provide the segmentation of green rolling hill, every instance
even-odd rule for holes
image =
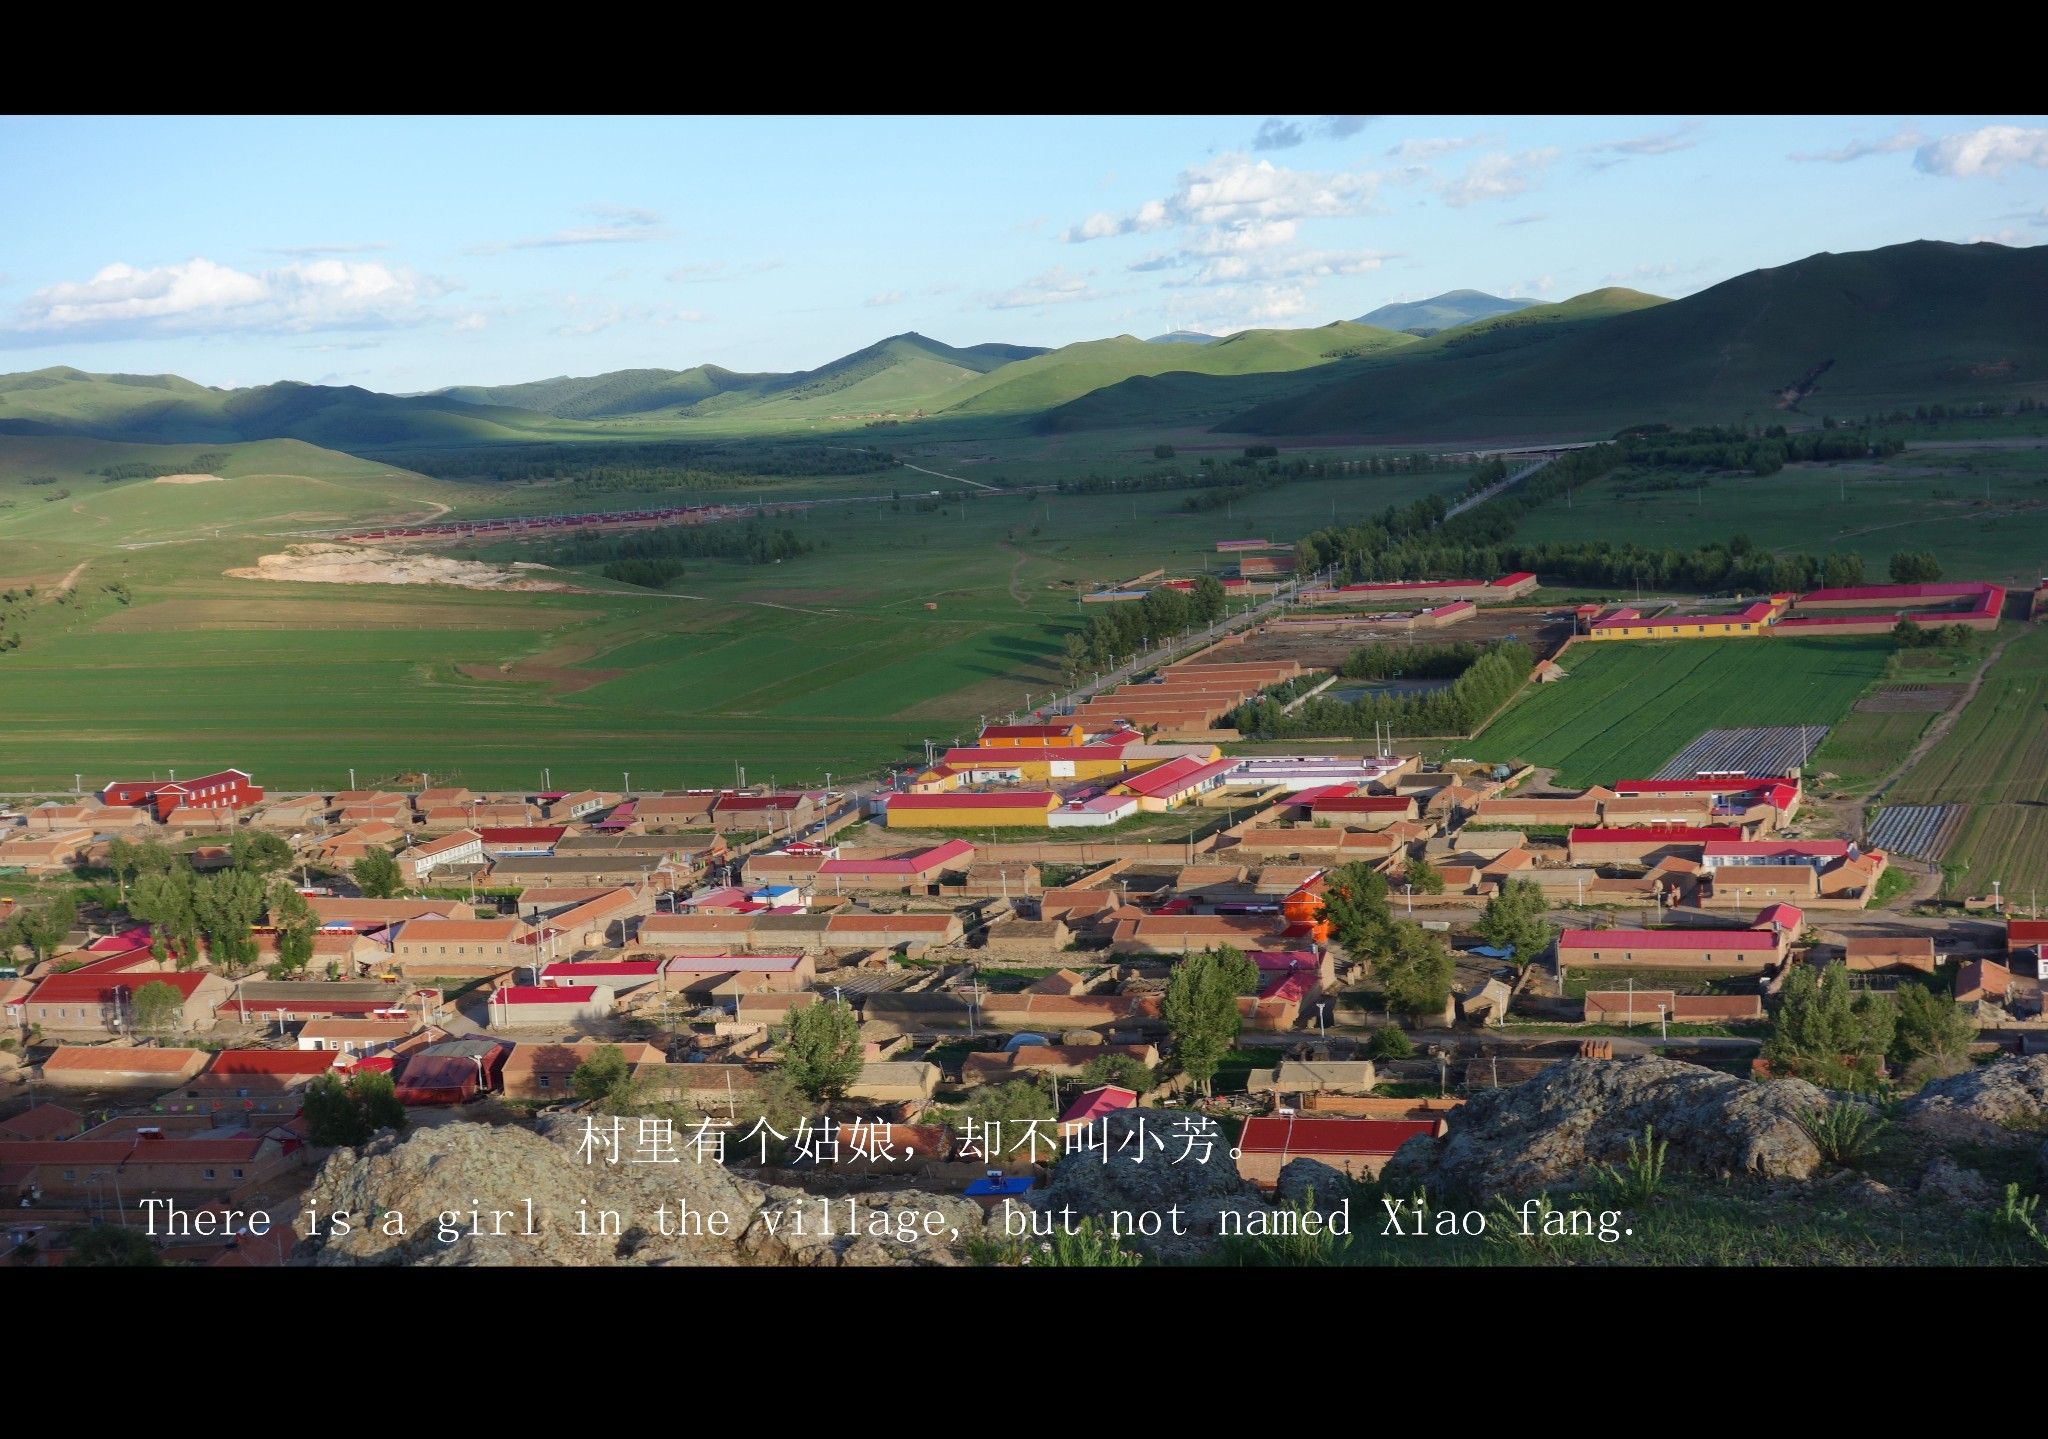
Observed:
[[[1389,433],[1403,436],[1604,433],[1637,421],[1773,421],[1789,412],[1855,414],[1872,408],[2041,394],[2048,371],[2048,249],[1920,241],[1867,252],[1817,255],[1787,265],[1748,273],[1686,298],[1662,303],[1628,291],[1607,291],[1447,331],[1396,355],[1350,362],[1323,381],[1279,398],[1258,398],[1218,428],[1262,434]]]

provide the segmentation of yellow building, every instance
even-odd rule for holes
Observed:
[[[885,817],[888,828],[933,829],[1048,828],[1048,814],[1061,803],[1056,795],[1042,791],[1007,791],[999,792],[899,793],[889,796]]]
[[[979,745],[992,748],[1032,748],[1078,746],[1084,742],[1085,730],[1078,722],[985,726],[979,737]]]
[[[1736,612],[1705,615],[1676,614],[1644,619],[1634,608],[1623,608],[1591,622],[1586,638],[1597,641],[1620,640],[1751,637],[1764,634],[1788,606],[1791,595],[1776,595],[1750,603]]]

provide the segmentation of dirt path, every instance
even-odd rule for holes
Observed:
[[[1015,554],[1016,558],[1009,571],[1007,585],[1009,593],[1020,609],[1029,609],[1028,595],[1023,586],[1020,578],[1021,570],[1029,558],[1028,554],[1014,545],[1005,542],[1001,547]]]
[[[954,475],[947,474],[905,462],[898,461],[905,468],[919,473],[970,485],[983,490],[998,491],[1003,487],[991,485]]]
[[[87,560],[78,563],[52,587],[51,595],[58,595],[70,592],[91,561]]]

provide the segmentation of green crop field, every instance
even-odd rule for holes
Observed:
[[[1852,792],[1868,788],[1902,762],[1935,716],[1928,713],[1885,713],[1853,712],[1841,718],[1812,758],[1811,771],[1836,775],[1833,788]]]
[[[2030,626],[2014,636],[1985,676],[1982,686],[1949,730],[1887,798],[1906,804],[1962,803],[1973,807],[1943,861],[1951,870],[1951,894],[1989,892],[1993,878],[2002,881],[2007,897],[2024,904],[2048,885],[2048,630]]]
[[[977,720],[1049,695],[1063,633],[1086,620],[1080,592],[1164,565],[1193,575],[1221,565],[1214,541],[1255,532],[1286,540],[1316,525],[1462,485],[1464,473],[1294,481],[1219,510],[1186,511],[1189,493],[1025,496],[987,491],[932,506],[925,490],[957,484],[905,470],[850,477],[775,477],[730,493],[771,502],[853,496],[860,500],[775,517],[816,548],[776,565],[693,559],[664,592],[633,589],[585,569],[526,572],[588,592],[525,592],[395,584],[346,585],[258,581],[228,575],[319,530],[379,520],[646,504],[638,494],[572,503],[562,484],[453,483],[287,440],[167,447],[0,435],[0,592],[0,636],[21,642],[0,652],[0,789],[69,788],[73,777],[238,765],[279,790],[423,770],[479,786],[534,783],[545,764],[557,783],[663,785],[768,778],[805,783],[866,773],[970,733]],[[1122,449],[1058,452],[1031,477],[1133,470]],[[198,484],[100,477],[110,463],[196,467],[202,458],[221,479]],[[435,551],[499,566],[549,563],[544,546],[504,544]]]
[[[1562,542],[1599,538],[1684,550],[1744,533],[1759,546],[1781,552],[1852,552],[1862,555],[1868,582],[1885,583],[1888,558],[1897,551],[1934,552],[1948,578],[1982,579],[2030,587],[2043,571],[2043,532],[2048,526],[2048,439],[2020,448],[1914,448],[1885,461],[1794,465],[1767,477],[1661,472],[1687,487],[1616,496],[1606,482],[1597,482],[1574,496],[1570,507],[1554,501],[1524,514],[1517,522],[1518,542]]]
[[[1713,728],[1836,723],[1863,690],[1883,672],[1892,649],[1888,637],[1832,640],[1779,639],[1580,643],[1569,648],[1560,662],[1570,676],[1561,682],[1531,687],[1475,739],[1456,748],[1480,760],[1502,761],[1514,758],[1557,769],[1560,784],[1583,785],[1648,776],[1704,731]]]

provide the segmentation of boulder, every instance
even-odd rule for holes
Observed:
[[[1207,1248],[1223,1212],[1250,1213],[1268,1208],[1256,1187],[1239,1175],[1228,1137],[1212,1118],[1195,1113],[1152,1108],[1136,1108],[1111,1112],[1090,1127],[1104,1140],[1100,1147],[1064,1154],[1053,1170],[1051,1183],[1027,1197],[1040,1213],[1069,1210],[1073,1218],[1093,1217],[1106,1222],[1117,1214],[1161,1216],[1162,1232],[1156,1236],[1130,1235],[1131,1242],[1162,1257],[1189,1257]],[[1176,1207],[1183,1235],[1164,1232]]]
[[[638,1120],[623,1119],[617,1150],[602,1142],[611,1120],[603,1115],[562,1114],[543,1118],[535,1129],[453,1122],[375,1138],[358,1150],[334,1150],[315,1177],[305,1203],[324,1216],[338,1211],[350,1215],[351,1232],[337,1235],[325,1222],[294,1251],[294,1262],[326,1266],[453,1266],[784,1265],[826,1267],[964,1264],[959,1241],[982,1231],[981,1209],[961,1196],[902,1191],[858,1195],[861,1224],[847,1233],[843,1197],[828,1229],[820,1200],[799,1190],[756,1184],[708,1157],[700,1164],[688,1153],[688,1126],[674,1126],[672,1150],[681,1162],[632,1162],[661,1152],[640,1143]],[[939,1237],[906,1236],[897,1223],[872,1219],[909,1210],[943,1215]],[[617,1212],[616,1232],[599,1232],[602,1211]],[[512,1211],[498,1234],[492,1211]],[[449,1213],[454,1233],[444,1235],[438,1220]],[[528,1199],[537,1233],[526,1233]],[[394,1211],[403,1217],[402,1232],[388,1222]]]
[[[1350,1192],[1353,1181],[1342,1171],[1316,1160],[1301,1158],[1289,1161],[1281,1170],[1276,1183],[1275,1199],[1280,1202],[1294,1204],[1312,1201],[1316,1210],[1323,1213],[1336,1212],[1343,1198]]]
[[[1987,1178],[1976,1170],[1962,1167],[1950,1156],[1942,1155],[1935,1158],[1924,1172],[1918,1184],[1917,1195],[1923,1201],[1970,1205],[1987,1202],[1995,1197],[1995,1188]]]
[[[1483,1199],[1570,1185],[1590,1178],[1600,1164],[1625,1164],[1631,1139],[1640,1142],[1647,1126],[1668,1146],[1666,1165],[1675,1173],[1804,1181],[1818,1169],[1822,1157],[1800,1121],[1828,1104],[1821,1090],[1802,1080],[1749,1081],[1704,1068],[1654,1056],[1615,1061],[1581,1059],[1558,1063],[1522,1085],[1482,1092],[1448,1116],[1449,1133],[1441,1139],[1421,1135],[1405,1143],[1388,1164],[1382,1180],[1394,1194],[1415,1190]]]
[[[2048,1054],[2025,1058],[2004,1058],[1952,1077],[1931,1082],[1906,1103],[1901,1113],[1902,1125],[1932,1138],[1952,1141],[2010,1143],[2018,1136],[2048,1128]]]

